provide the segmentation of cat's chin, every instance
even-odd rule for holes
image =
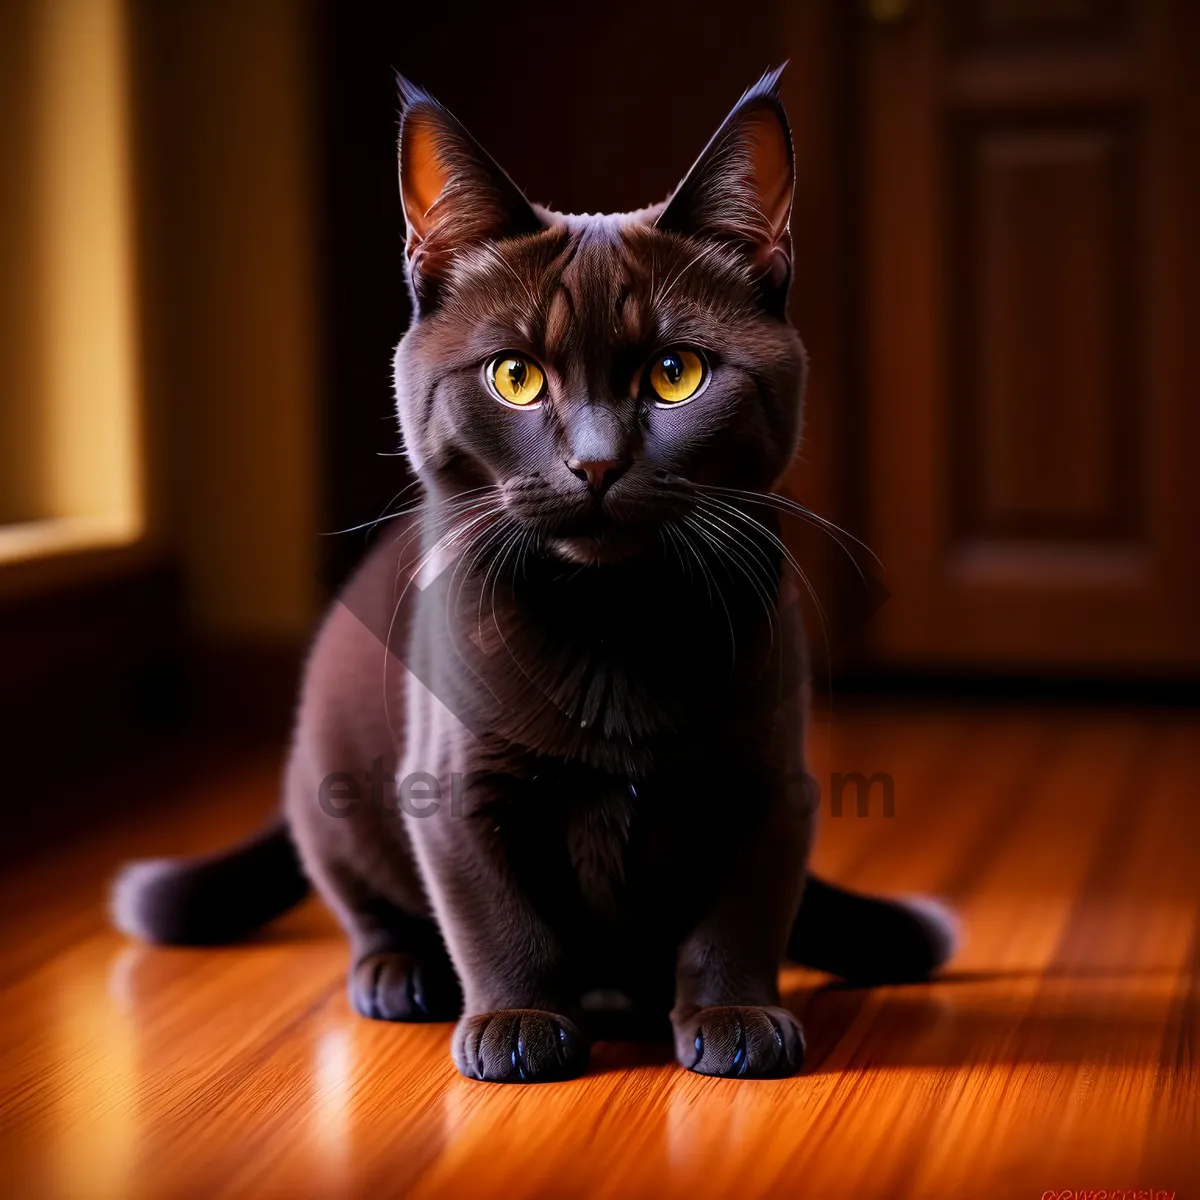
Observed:
[[[582,565],[603,565],[627,560],[645,552],[648,544],[644,536],[632,531],[606,530],[603,534],[592,536],[559,537],[548,539],[547,546],[553,554],[566,561]]]

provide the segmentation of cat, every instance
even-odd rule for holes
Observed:
[[[301,900],[312,882],[350,939],[349,1000],[360,1015],[392,1021],[456,1021],[451,1054],[471,1079],[520,1082],[568,1078],[585,1070],[592,1040],[612,1021],[629,1036],[671,1036],[679,1063],[702,1074],[739,1077],[787,1076],[803,1064],[802,1025],[780,1001],[778,968],[787,957],[854,982],[921,979],[945,963],[955,947],[955,918],[934,901],[877,899],[842,890],[807,873],[817,799],[803,765],[808,696],[804,639],[771,495],[800,439],[806,355],[788,317],[794,160],[775,70],[745,92],[667,202],[623,215],[564,215],[532,205],[457,119],[427,93],[402,80],[399,161],[413,320],[393,359],[404,451],[423,489],[421,502],[391,521],[323,622],[308,660],[278,821],[239,847],[207,858],[132,863],[116,880],[111,908],[121,930],[158,943],[214,944],[238,939]]]

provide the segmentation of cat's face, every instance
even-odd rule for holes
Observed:
[[[395,354],[397,397],[407,453],[417,472],[440,496],[494,484],[509,517],[554,553],[576,561],[610,561],[661,545],[660,528],[690,511],[698,487],[769,488],[785,469],[799,440],[804,352],[785,312],[791,269],[788,223],[792,190],[791,143],[771,75],[740,102],[668,203],[618,216],[564,216],[533,207],[450,115],[424,94],[406,89],[401,138],[401,180],[409,226],[408,257],[417,317]]]

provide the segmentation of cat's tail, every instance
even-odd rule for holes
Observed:
[[[921,980],[951,959],[959,942],[959,921],[952,911],[936,900],[920,897],[893,900],[853,893],[810,875],[786,949],[789,959],[854,983],[873,984]]]
[[[300,902],[310,889],[284,819],[281,815],[253,837],[224,851],[203,857],[136,861],[123,868],[113,883],[109,907],[114,924],[126,934],[146,941],[177,945],[213,945],[237,941]]]

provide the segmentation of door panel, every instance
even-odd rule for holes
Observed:
[[[1017,122],[965,122],[952,148],[954,189],[949,198],[958,235],[953,247],[953,295],[946,332],[952,354],[952,444],[957,448],[955,510],[957,533],[963,538],[1126,539],[1139,536],[1137,438],[1140,423],[1135,398],[1141,351],[1135,295],[1138,201],[1131,174],[1137,168],[1136,132],[1121,114],[1074,125],[1029,127]]]
[[[1194,336],[1199,198],[1192,146],[1199,129],[1190,65],[1198,21],[1185,0],[916,1],[904,23],[863,26],[867,458],[864,489],[871,541],[883,561],[893,598],[871,624],[871,649],[877,660],[908,665],[990,665],[1020,669],[1097,668],[1194,669],[1200,662],[1198,511],[1192,459],[1199,447]]]

